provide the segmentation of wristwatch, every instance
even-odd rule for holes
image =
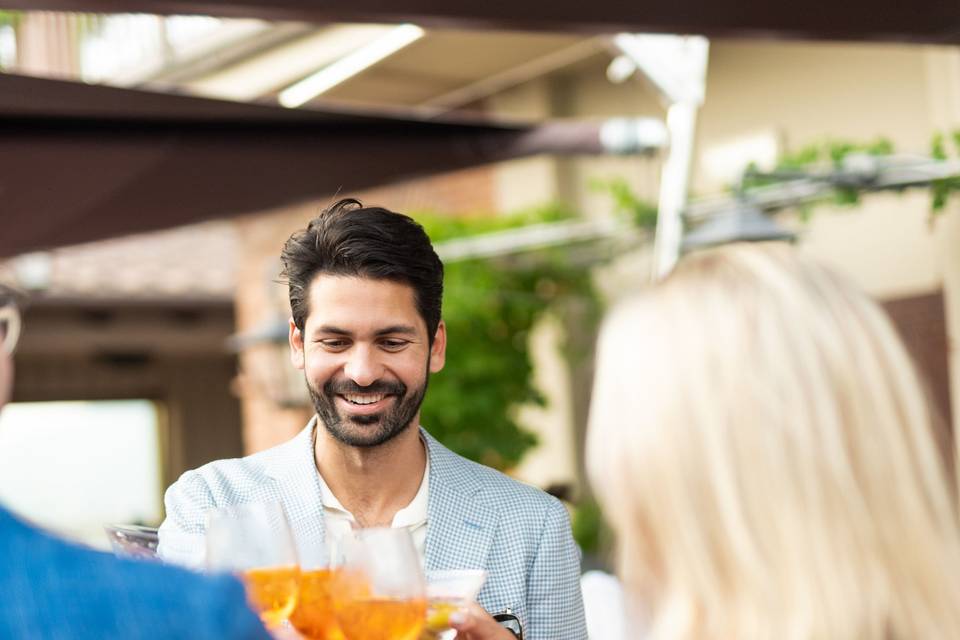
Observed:
[[[522,625],[518,617],[512,613],[508,608],[505,612],[496,614],[493,617],[498,623],[512,633],[517,640],[523,640],[523,632]]]

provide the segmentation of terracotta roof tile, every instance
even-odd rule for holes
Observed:
[[[37,254],[29,254],[10,259],[0,264],[4,278],[25,289],[41,289],[47,298],[98,298],[170,299],[206,297],[224,299],[233,299],[237,281],[238,237],[234,224],[228,221],[214,221],[167,230],[60,248]],[[39,281],[46,282],[46,286],[30,286],[31,270]]]

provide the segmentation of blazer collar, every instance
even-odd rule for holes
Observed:
[[[261,454],[264,458],[263,467],[265,474],[276,480],[276,487],[289,519],[297,545],[304,548],[309,548],[324,544],[325,532],[321,490],[314,455],[314,429],[318,420],[315,415],[300,433],[290,440]],[[312,557],[312,553],[304,557]]]
[[[428,492],[428,519],[425,549],[425,570],[460,569],[483,569],[497,528],[499,512],[479,499],[478,494],[482,486],[482,479],[472,464],[443,446],[421,427],[421,434],[427,444],[430,466]],[[325,534],[321,491],[314,456],[314,430],[318,423],[315,415],[300,433],[289,441],[270,450],[263,463],[265,473],[276,480],[279,493],[299,545],[323,544]]]

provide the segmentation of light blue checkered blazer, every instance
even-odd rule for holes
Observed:
[[[427,445],[430,462],[427,533],[425,547],[425,569],[485,569],[489,577],[477,600],[491,614],[509,610],[520,618],[527,640],[585,640],[587,636],[580,587],[580,554],[572,538],[567,511],[558,500],[533,487],[517,482],[494,470],[461,458],[421,430]],[[297,437],[277,447],[240,459],[215,461],[185,474],[167,490],[165,501],[167,517],[160,529],[160,554],[172,561],[195,566],[203,563],[203,539],[208,509],[247,502],[280,501],[286,509],[298,546],[304,548],[324,541],[324,522],[319,481],[315,466],[312,439],[315,417]]]

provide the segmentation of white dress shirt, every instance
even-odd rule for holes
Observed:
[[[390,526],[394,528],[406,528],[411,534],[413,542],[422,563],[424,562],[424,557],[427,527],[429,474],[430,468],[429,457],[427,457],[422,480],[417,493],[409,504],[396,513]],[[339,501],[318,471],[318,478],[321,494],[327,540],[333,543],[344,536],[349,536],[357,526],[356,518]]]

